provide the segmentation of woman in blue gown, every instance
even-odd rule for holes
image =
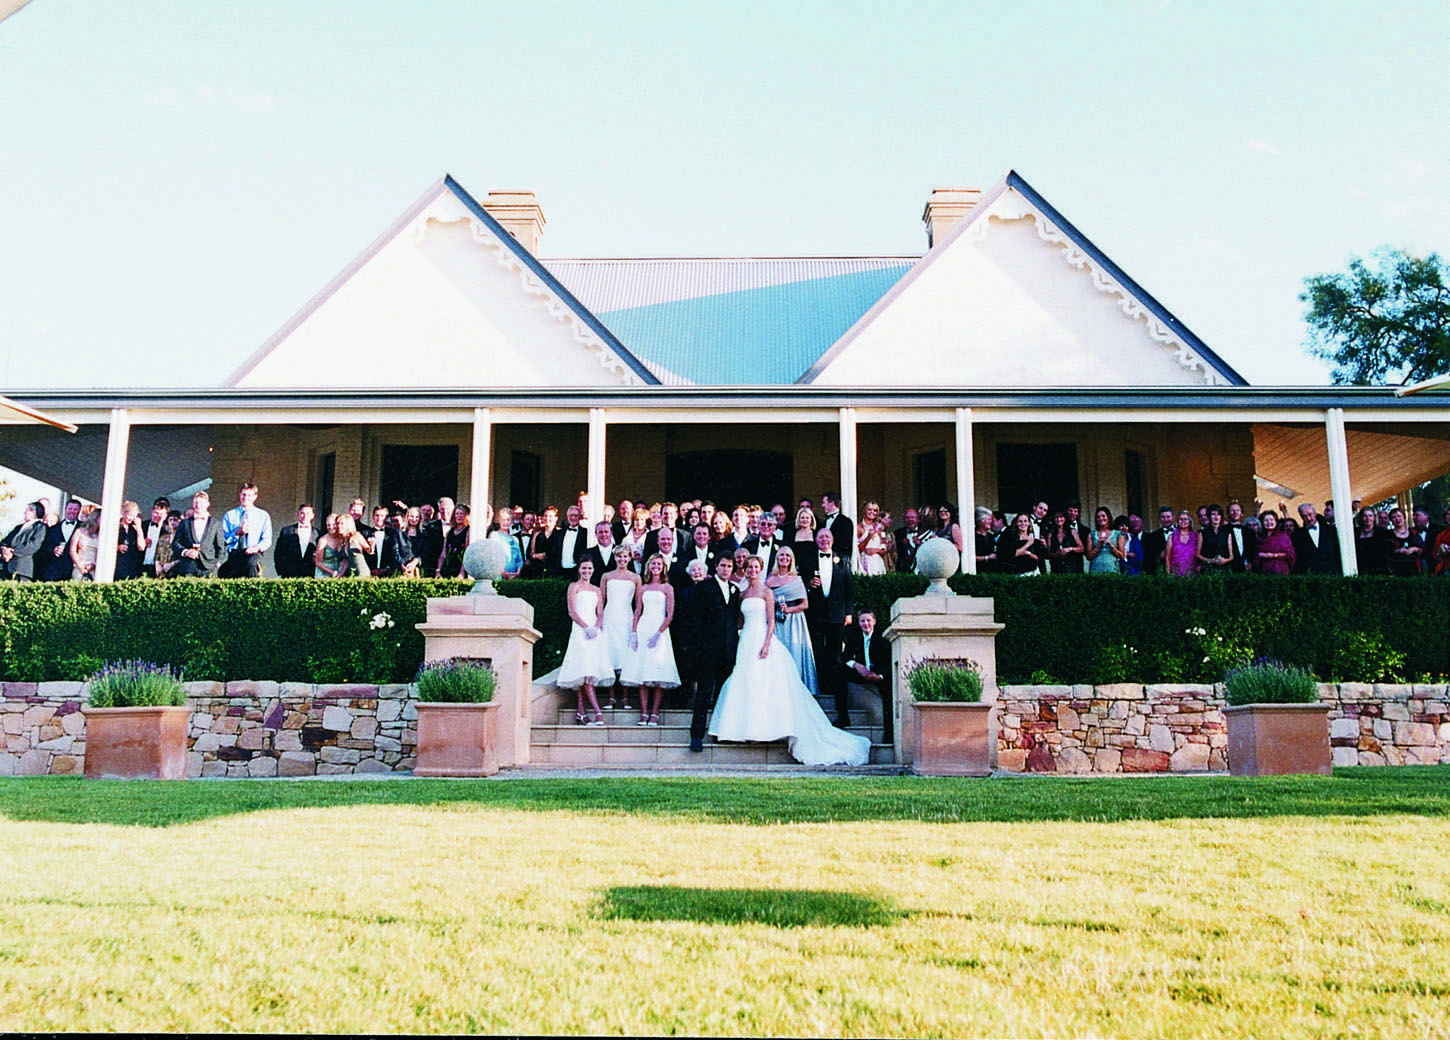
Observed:
[[[775,595],[775,636],[794,661],[802,683],[813,696],[819,694],[819,688],[812,644],[806,621],[807,595],[805,584],[796,569],[793,548],[782,546],[777,552],[775,569],[766,583]]]

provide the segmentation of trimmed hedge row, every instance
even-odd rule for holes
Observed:
[[[1218,648],[1233,646],[1309,668],[1322,679],[1369,680],[1450,675],[1450,581],[1379,578],[1130,578],[1066,576],[1033,579],[959,575],[950,583],[957,592],[994,598],[996,619],[1006,625],[997,642],[998,678],[1008,683],[1199,680],[1221,678]],[[423,639],[414,626],[424,620],[426,598],[461,594],[470,586],[464,581],[335,581],[307,579],[34,584],[0,583],[0,680],[35,681],[84,678],[107,660],[140,659],[176,665],[191,679],[248,679],[311,682],[401,682],[411,680],[423,658]],[[535,674],[550,672],[561,660],[569,628],[562,580],[500,582],[499,591],[531,602],[542,638],[535,648]],[[909,574],[856,579],[857,607],[873,607],[884,622],[895,599],[923,591],[926,580]]]
[[[11,681],[82,679],[107,660],[140,659],[173,664],[184,669],[187,680],[251,679],[305,682],[402,682],[411,681],[423,659],[424,640],[415,625],[425,620],[427,598],[464,594],[472,583],[460,580],[378,581],[296,580],[130,581],[106,585],[72,583],[0,584],[0,679]],[[569,625],[559,581],[514,581],[499,584],[503,594],[528,599],[535,607],[534,625],[544,633],[535,650],[537,672],[552,670],[561,659]]]

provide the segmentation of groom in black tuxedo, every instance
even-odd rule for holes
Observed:
[[[730,581],[733,570],[733,559],[722,555],[716,562],[714,575],[695,586],[691,607],[693,616],[695,689],[690,734],[690,751],[701,752],[707,727],[707,714],[713,706],[720,686],[732,670],[738,642],[741,595]]]
[[[815,650],[818,675],[834,698],[837,726],[843,728],[850,725],[846,684],[841,665],[844,626],[848,621],[853,600],[851,571],[848,560],[834,550],[834,536],[828,527],[823,527],[816,533],[817,555],[805,554],[797,565],[807,586],[807,620]]]

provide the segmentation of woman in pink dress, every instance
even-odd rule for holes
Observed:
[[[1198,573],[1197,557],[1200,543],[1199,533],[1192,528],[1192,516],[1186,509],[1178,512],[1176,528],[1169,539],[1165,551],[1166,573],[1182,577],[1191,576]]]
[[[1255,561],[1255,568],[1259,574],[1274,575],[1286,575],[1291,573],[1296,562],[1296,554],[1288,530],[1279,525],[1279,519],[1276,513],[1266,510],[1260,516],[1261,531],[1259,536],[1258,551]]]

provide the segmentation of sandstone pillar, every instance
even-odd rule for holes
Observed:
[[[915,708],[905,677],[913,666],[927,660],[970,660],[977,665],[983,680],[983,702],[995,704],[998,693],[995,666],[995,636],[1005,627],[994,620],[992,599],[954,595],[928,595],[901,599],[892,604],[890,625],[884,636],[893,644],[893,701],[896,762],[903,766],[912,764],[915,758]],[[997,719],[993,710],[989,732],[992,766],[996,767]]]
[[[489,662],[498,677],[494,700],[499,703],[496,719],[498,765],[505,767],[527,764],[530,760],[529,696],[532,684],[532,647],[542,634],[532,626],[533,607],[523,599],[495,595],[468,595],[446,598],[430,598],[427,602],[427,621],[417,626],[425,638],[425,661],[459,657]]]

